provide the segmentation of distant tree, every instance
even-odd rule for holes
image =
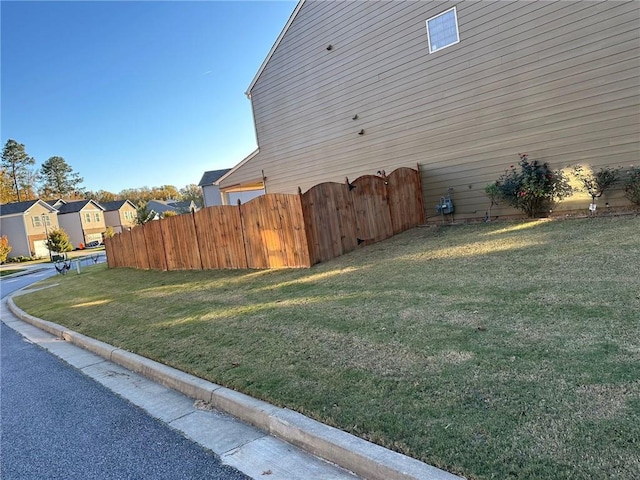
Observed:
[[[121,199],[127,199],[137,205],[146,204],[150,200],[154,199],[151,190],[147,187],[142,187],[140,188],[134,188],[121,190],[118,194],[117,197]]]
[[[49,232],[47,239],[46,244],[47,249],[51,252],[60,253],[68,252],[74,249],[71,243],[67,233],[62,229],[56,229]]]
[[[165,200],[178,199],[180,195],[179,191],[175,186],[169,185],[162,185],[164,186],[156,187],[152,188],[152,199],[159,200]]]
[[[16,201],[21,201],[26,199],[22,192],[29,186],[33,177],[29,174],[33,172],[31,167],[35,164],[35,159],[27,154],[25,150],[25,146],[12,139],[8,139],[4,147],[2,153],[2,161],[1,165],[3,169],[9,177],[12,185],[12,188],[15,193]],[[30,186],[33,194],[33,185]]]
[[[38,198],[38,191],[36,190],[36,186],[39,182],[39,173],[35,170],[29,170],[26,174],[23,180],[20,185],[21,196],[23,201],[28,200],[32,200]]]
[[[136,212],[136,216],[135,223],[138,225],[143,225],[152,220],[155,216],[156,212],[152,210],[149,210],[146,202],[143,202],[137,207]]]
[[[43,182],[42,189],[42,195],[46,198],[68,198],[76,196],[81,190],[79,187],[84,180],[78,173],[74,172],[72,167],[67,164],[63,157],[53,156],[43,163],[41,170],[41,174]]]
[[[202,190],[198,185],[194,184],[189,184],[180,190],[180,199],[184,201],[193,201],[197,207],[202,207],[204,204],[203,194]]]
[[[8,239],[6,235],[4,235],[0,237],[0,263],[2,263],[6,262],[9,253],[11,252],[12,248],[9,244],[9,243]]]
[[[176,216],[179,214],[176,211],[172,210],[168,210],[162,213],[162,218],[166,218]]]
[[[12,203],[17,201],[16,191],[14,191],[11,178],[4,169],[0,169],[0,204]]]
[[[83,198],[89,200],[89,199],[97,201],[99,203],[109,202],[117,200],[118,196],[114,193],[103,190],[93,191],[88,190],[83,192]]]

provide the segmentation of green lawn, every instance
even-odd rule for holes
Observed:
[[[24,271],[26,269],[22,269],[14,268],[12,269],[4,269],[0,270],[0,277],[14,274],[19,273]]]
[[[418,228],[307,270],[165,272],[113,269],[100,265],[47,281],[57,286],[16,298],[16,303],[30,313],[91,336],[306,415],[469,478],[637,479],[640,471],[640,216],[559,221],[540,221]]]

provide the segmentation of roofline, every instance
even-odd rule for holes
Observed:
[[[299,0],[299,1],[280,34],[277,38],[275,42],[264,60],[246,91],[245,94],[250,100],[251,96],[251,91],[260,76],[286,33],[302,6],[306,0]]]
[[[51,213],[58,213],[58,210],[43,200],[39,199],[32,200],[34,203],[23,211],[10,214],[2,214],[0,211],[0,216],[7,218],[14,216],[25,216],[35,205],[40,204],[44,207]]]
[[[88,204],[92,203],[96,206],[102,211],[106,211],[105,208],[96,201],[91,199],[87,200],[84,206],[78,210],[77,211],[69,212],[62,213],[58,211],[58,214],[61,215],[75,214],[80,212],[80,210],[84,209]],[[75,200],[65,204],[73,203],[76,202]],[[83,201],[81,200],[77,200],[77,202]]]
[[[251,153],[217,180],[212,184],[215,185],[220,186],[220,182],[226,179],[226,178],[252,159],[260,152],[259,147]],[[300,0],[303,1],[305,0]]]
[[[137,208],[135,204],[129,200],[127,199],[123,200],[116,200],[112,202],[117,202],[122,201],[123,203],[120,208],[126,203],[132,204],[131,205],[132,207]],[[103,208],[105,212],[116,211],[120,210],[118,209],[108,210],[99,202],[95,202],[98,203]],[[110,202],[103,202],[106,203],[112,203]]]

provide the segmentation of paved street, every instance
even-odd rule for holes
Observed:
[[[37,346],[31,343],[0,322],[1,448],[0,478],[4,480],[33,479],[241,479],[248,478],[231,467],[220,464],[217,456],[147,414],[143,411]],[[51,264],[47,270],[12,279],[2,279],[2,296],[51,274]]]

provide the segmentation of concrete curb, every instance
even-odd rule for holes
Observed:
[[[20,319],[65,340],[194,399],[210,403],[218,409],[328,461],[367,479],[374,480],[457,480],[462,478],[409,457],[387,449],[335,428],[326,425],[291,410],[278,407],[194,376],[157,362],[67,329],[59,325],[30,315],[18,308],[11,295],[7,300],[7,307]]]

